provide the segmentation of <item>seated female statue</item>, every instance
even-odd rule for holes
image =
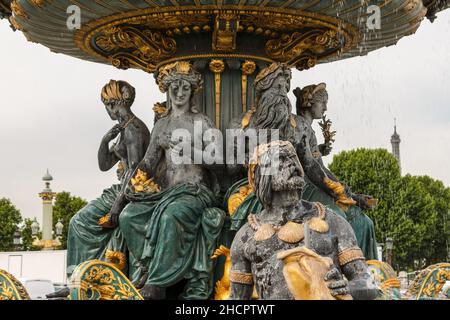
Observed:
[[[182,281],[186,282],[181,298],[188,299],[206,299],[211,295],[213,287],[213,263],[210,259],[217,245],[225,215],[224,211],[215,207],[217,203],[216,195],[212,190],[216,190],[217,182],[209,166],[192,161],[204,155],[203,135],[206,130],[214,128],[209,118],[196,110],[192,103],[194,92],[202,87],[201,75],[186,62],[176,62],[159,70],[158,83],[163,92],[168,92],[167,113],[156,122],[152,132],[150,144],[146,154],[130,182],[126,196],[131,202],[122,210],[111,210],[111,221],[113,225],[118,225],[127,245],[130,259],[137,263],[129,263],[137,267],[130,271],[130,276],[137,287],[142,287],[141,293],[145,299],[162,299],[166,297],[166,289]],[[201,141],[200,145],[193,141]]]

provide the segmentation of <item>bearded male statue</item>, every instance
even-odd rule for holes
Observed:
[[[259,73],[255,80],[255,88],[256,96],[254,108],[231,122],[231,127],[241,129],[242,136],[252,129],[257,131],[266,130],[277,130],[279,139],[291,142],[295,149],[305,171],[307,186],[315,190],[319,190],[321,195],[327,200],[325,204],[333,204],[333,210],[346,219],[346,211],[357,203],[352,197],[352,193],[324,166],[322,161],[315,156],[314,147],[315,136],[312,130],[305,130],[306,125],[303,118],[292,114],[292,106],[287,94],[290,89],[291,71],[285,64],[274,63]],[[228,209],[232,221],[230,230],[237,231],[245,222],[249,214],[259,212],[262,208],[261,204],[252,191],[245,176],[245,166],[236,165],[229,166],[229,170],[239,179],[229,190],[226,196],[229,200]],[[369,243],[363,249],[366,259],[376,259],[376,242],[373,232],[360,232],[355,229],[357,236],[366,237],[362,239],[358,238],[358,243]],[[239,192],[244,188],[250,189],[246,197],[239,196]],[[372,226],[373,231],[373,224],[361,224],[357,223],[356,228],[366,228]],[[268,132],[267,141],[271,139],[270,131]],[[310,192],[305,194],[307,198],[311,196]],[[247,163],[249,151],[247,148]],[[234,200],[239,197],[239,202]],[[304,200],[313,200],[308,198]]]
[[[250,299],[255,285],[259,298],[263,300],[284,299],[375,299],[379,294],[379,290],[368,273],[363,254],[358,246],[352,229],[346,220],[329,210],[319,203],[312,203],[300,199],[304,183],[304,173],[295,149],[289,141],[273,141],[268,144],[261,145],[256,148],[248,170],[249,180],[264,208],[258,215],[250,215],[247,222],[237,233],[231,248],[232,267],[230,272],[231,290],[231,299]]]

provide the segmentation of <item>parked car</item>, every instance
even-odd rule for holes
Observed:
[[[44,279],[20,279],[20,281],[26,289],[29,295],[32,300],[47,300],[46,296],[47,294],[55,292],[55,287],[52,281]]]

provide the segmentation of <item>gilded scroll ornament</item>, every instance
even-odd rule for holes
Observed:
[[[315,66],[319,57],[328,55],[330,51],[340,51],[343,47],[343,38],[337,31],[329,29],[313,29],[305,32],[294,32],[290,34],[285,34],[280,37],[282,38],[269,40],[266,44],[266,52],[269,57],[275,60],[288,63],[287,64],[294,66],[300,70],[308,69]]]
[[[25,288],[14,276],[9,273],[5,271],[0,269],[0,300],[31,300]]]
[[[142,297],[134,286],[122,272],[112,264],[98,260],[89,260],[77,266],[71,278],[70,287],[70,300],[143,300]]]
[[[76,32],[75,41],[79,48],[97,59],[112,61],[118,68],[137,67],[149,72],[154,72],[157,65],[169,63],[174,57],[168,58],[161,55],[159,61],[143,61],[138,55],[142,54],[138,49],[132,50],[124,48],[113,51],[104,51],[97,46],[98,39],[104,42],[111,29],[120,28],[134,28],[139,26],[139,30],[147,30],[175,41],[177,37],[212,32],[212,58],[216,59],[225,53],[243,56],[246,52],[239,52],[238,40],[241,35],[251,33],[262,39],[262,47],[256,48],[258,52],[253,59],[268,61],[283,58],[283,54],[274,59],[267,55],[264,48],[264,42],[269,39],[282,42],[283,36],[294,38],[298,35],[308,34],[312,30],[317,32],[307,44],[308,52],[301,51],[301,56],[294,64],[303,68],[312,67],[320,60],[335,56],[343,50],[349,50],[355,46],[359,40],[360,36],[357,29],[345,21],[316,13],[311,13],[306,11],[283,8],[269,8],[262,6],[225,5],[221,10],[210,6],[201,7],[185,5],[174,7],[159,7],[120,13],[89,22]],[[333,42],[332,32],[339,32],[339,42]],[[292,56],[290,60],[296,60],[293,56],[298,48],[293,51],[288,49],[287,54]],[[329,48],[327,51],[320,55],[319,48]],[[196,55],[191,52],[183,57]]]
[[[105,33],[94,40],[100,54],[110,57],[112,64],[118,68],[126,69],[132,66],[146,70],[149,72],[153,71],[157,63],[163,59],[171,57],[176,53],[177,47],[175,40],[169,37],[165,36],[160,32],[156,32],[145,29],[142,30],[135,27],[127,26],[111,27],[103,32]]]
[[[450,280],[450,263],[439,263],[430,266],[424,269],[417,274],[413,282],[408,289],[406,295],[406,299],[415,300],[422,300],[443,298],[446,299],[450,299],[450,292],[441,292],[446,282]]]

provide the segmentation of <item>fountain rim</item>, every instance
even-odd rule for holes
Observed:
[[[346,21],[331,16],[303,10],[295,9],[272,7],[266,7],[230,5],[211,5],[193,6],[164,7],[139,9],[110,15],[89,21],[74,33],[74,42],[79,49],[91,56],[102,60],[105,62],[111,62],[110,58],[102,55],[93,49],[90,45],[92,38],[98,33],[104,30],[128,23],[134,24],[145,23],[149,18],[158,19],[170,16],[186,16],[194,13],[207,16],[221,13],[230,14],[240,14],[264,16],[266,17],[271,16],[287,18],[296,18],[306,22],[315,24],[339,31],[346,39],[345,46],[339,51],[332,55],[339,55],[355,47],[361,39],[361,33],[357,27]],[[275,61],[269,57],[231,53],[217,53],[212,52],[203,54],[195,54],[178,57],[159,62],[158,67],[174,60],[187,59],[222,58],[232,58],[253,59],[271,63]],[[291,30],[295,30],[295,26],[290,26]],[[160,31],[164,31],[163,27]]]

